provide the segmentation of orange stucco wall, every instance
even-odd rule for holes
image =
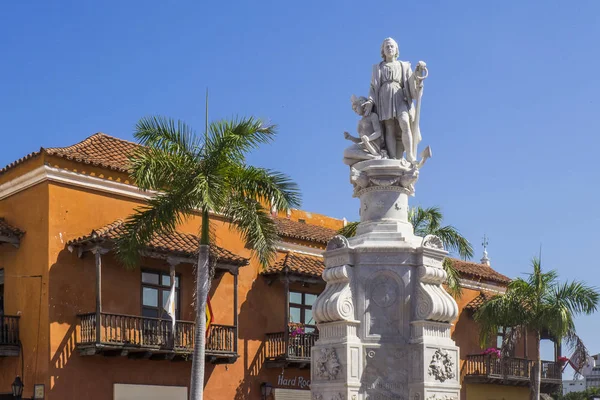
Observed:
[[[33,383],[45,383],[48,375],[48,361],[49,357],[48,340],[49,331],[48,326],[49,315],[48,298],[48,277],[47,259],[48,251],[47,230],[49,217],[48,212],[48,184],[42,183],[8,198],[0,200],[0,216],[26,232],[18,249],[8,244],[0,244],[0,267],[5,271],[4,310],[6,315],[20,315],[20,338],[23,350],[23,364],[20,357],[10,357],[0,358],[0,392],[10,392],[10,386],[16,375],[21,375],[26,385],[25,396],[31,395]]]
[[[188,385],[192,363],[143,360],[130,360],[124,357],[80,356],[75,349],[76,317],[78,313],[95,311],[95,266],[93,258],[88,254],[81,259],[67,250],[65,243],[119,218],[124,218],[143,203],[108,194],[89,191],[54,183],[49,186],[49,196],[48,259],[50,271],[50,355],[48,399],[73,398],[84,394],[92,400],[110,398],[113,383]],[[241,268],[238,279],[239,347],[240,360],[230,365],[207,365],[205,395],[207,399],[260,399],[260,382],[266,381],[276,384],[281,370],[264,368],[264,339],[267,332],[282,331],[284,326],[284,289],[280,282],[272,282],[269,288],[267,280],[258,276],[261,267],[254,261],[248,266]],[[126,271],[114,257],[109,254],[102,257],[102,311],[134,315],[141,315],[140,270]],[[216,324],[231,324],[233,320],[233,276],[226,274],[212,283],[211,300]],[[181,304],[180,319],[193,320],[192,300],[193,286],[192,266],[183,264],[176,267],[181,276]],[[222,221],[212,218],[219,244],[238,255],[251,257],[242,240]],[[182,232],[197,233],[201,219],[195,216],[179,228]],[[168,270],[167,262],[142,258],[142,267]],[[309,380],[309,370],[291,370],[284,372],[285,378],[301,376]]]

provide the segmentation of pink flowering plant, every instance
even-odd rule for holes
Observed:
[[[488,348],[481,354],[484,355],[489,355],[493,357],[499,358],[501,357],[501,353],[499,349],[495,348]]]
[[[305,333],[304,325],[300,323],[292,323],[292,322],[288,324],[289,332],[292,337],[297,337],[295,336],[301,335]]]

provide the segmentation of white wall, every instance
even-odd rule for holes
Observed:
[[[310,390],[296,390],[290,389],[274,388],[273,393],[275,400],[311,400],[311,394]]]
[[[581,380],[564,380],[563,383],[563,394],[567,394],[567,393],[583,391],[586,389],[586,383],[584,379],[579,379]]]
[[[114,400],[187,400],[187,387],[168,386],[146,385],[114,384]]]

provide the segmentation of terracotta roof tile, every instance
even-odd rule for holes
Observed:
[[[193,257],[197,255],[199,238],[195,235],[178,232],[174,232],[167,235],[157,235],[148,243],[147,248],[150,250],[159,252],[170,253],[187,257]],[[75,239],[68,242],[67,245],[75,247],[87,243],[99,243],[105,241],[111,241],[116,239],[124,233],[123,220],[117,220],[117,221],[95,230],[89,235],[83,236]],[[241,266],[249,264],[249,259],[238,256],[223,248],[215,245],[211,245],[211,254],[216,257],[219,262]]]
[[[481,306],[484,303],[492,298],[498,294],[487,291],[481,291],[480,294],[465,306],[464,309],[474,312],[478,310]]]
[[[451,259],[456,270],[464,277],[480,281],[489,281],[506,285],[510,283],[511,279],[499,273],[487,265],[455,259]]]
[[[97,133],[76,144],[66,147],[46,148],[42,148],[37,152],[31,153],[24,157],[8,165],[0,170],[0,174],[34,157],[43,153],[82,163],[111,169],[123,172],[128,172],[128,158],[139,145],[135,143],[120,139],[101,133]]]
[[[4,218],[0,218],[0,236],[5,236],[14,237],[18,239],[22,238],[22,237],[25,233],[25,232],[7,223],[5,219]]]
[[[278,234],[283,237],[316,242],[325,244],[338,233],[335,230],[315,225],[311,225],[305,223],[284,218],[276,218],[275,221],[277,228]]]
[[[120,139],[101,133],[96,133],[81,142],[71,146],[59,148],[48,148],[44,150],[47,154],[78,162],[107,168],[124,172],[128,172],[128,168],[129,162],[128,157],[133,154],[134,150],[141,145]]]
[[[288,272],[293,274],[320,278],[325,267],[324,262],[322,257],[307,255],[293,252],[289,252],[282,258],[270,266],[264,269],[261,273],[262,275],[277,274],[283,272],[286,267]]]
[[[30,153],[23,157],[7,165],[1,169],[0,170],[0,175],[20,164],[26,161],[39,155],[44,150],[42,149],[38,151]]]

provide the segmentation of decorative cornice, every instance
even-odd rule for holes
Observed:
[[[153,191],[143,191],[133,185],[117,182],[59,168],[44,165],[5,183],[0,185],[0,200],[11,196],[33,186],[46,181],[61,183],[84,188],[123,196],[141,200],[147,200],[157,193]]]
[[[322,249],[314,248],[302,245],[281,241],[276,242],[276,250],[284,252],[292,252],[302,254],[315,256],[322,257],[324,250]]]
[[[506,288],[497,285],[486,283],[460,278],[459,281],[460,285],[465,288],[479,291],[484,290],[500,294],[504,294],[506,292]]]

